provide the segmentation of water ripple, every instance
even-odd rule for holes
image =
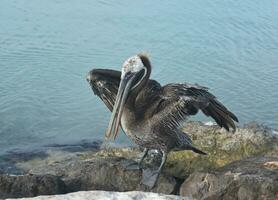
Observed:
[[[33,0],[1,0],[0,5],[0,67],[1,71],[0,88],[0,145],[2,150],[38,146],[51,143],[78,141],[84,138],[101,139],[106,128],[110,113],[100,100],[93,95],[84,78],[87,72],[94,67],[110,68],[119,70],[125,58],[138,52],[147,51],[151,56],[153,67],[152,77],[164,84],[170,82],[190,82],[208,86],[214,94],[239,116],[241,123],[255,120],[277,128],[278,111],[276,104],[278,97],[277,85],[278,63],[278,26],[277,1],[272,0],[264,2],[258,0],[236,1],[203,1],[199,0],[162,2],[157,0],[151,1],[105,1],[107,0],[74,2],[69,3],[65,0],[40,2]],[[126,142],[123,135],[118,141]]]

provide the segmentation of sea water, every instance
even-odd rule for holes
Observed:
[[[176,1],[142,0],[138,1],[122,0],[102,0],[98,1],[88,0],[77,1],[59,0],[0,0],[0,154],[8,151],[42,147],[49,144],[65,144],[88,140],[103,139],[109,121],[110,113],[101,100],[93,94],[85,78],[87,72],[93,68],[108,68],[120,70],[123,60],[139,52],[147,52],[150,56],[153,65],[152,78],[163,84],[174,82],[185,82],[196,83],[209,87],[211,92],[232,111],[238,116],[241,124],[254,120],[274,128],[278,127],[278,0],[262,0],[218,0],[210,1],[196,0]],[[122,133],[117,142],[124,144],[129,141]],[[206,121],[213,120],[199,115],[194,119]]]

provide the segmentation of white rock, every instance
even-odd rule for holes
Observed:
[[[272,130],[272,133],[278,135],[278,131],[276,130]]]
[[[216,125],[216,123],[212,121],[207,121],[209,122],[205,122],[203,123],[207,126],[211,126]]]
[[[138,191],[124,192],[119,192],[99,191],[79,191],[81,192],[67,193],[69,194],[59,195],[41,196],[29,198],[20,198],[23,200],[76,200],[194,200],[191,198],[172,195],[167,195],[155,193],[143,192]]]

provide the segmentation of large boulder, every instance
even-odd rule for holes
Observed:
[[[80,192],[76,192],[63,195],[44,196],[40,196],[32,198],[24,198],[24,200],[140,200],[153,200],[157,199],[162,200],[193,200],[190,198],[185,197],[170,195],[166,195],[157,193],[143,192],[138,191],[128,192],[117,192],[97,191],[84,191]]]
[[[63,194],[67,192],[66,187],[63,181],[59,178],[55,176],[51,175],[27,175],[15,176],[2,174],[1,176],[0,174],[0,198],[17,197],[31,197],[39,195],[40,195]]]
[[[142,177],[142,171],[138,169],[137,164],[133,160],[129,160],[121,157],[107,156],[102,157],[98,155],[90,156],[90,159],[87,155],[78,159],[67,161],[52,163],[51,165],[47,165],[31,169],[28,173],[35,174],[49,174],[60,177],[63,180],[69,191],[90,190],[122,191],[143,190],[148,191],[148,188],[143,186],[141,183]],[[150,191],[157,192],[161,192],[166,194],[170,194],[175,190],[176,180],[172,177],[162,174],[159,179],[156,187]],[[130,164],[136,166],[131,169],[127,167]]]
[[[242,128],[238,128],[236,133],[228,132],[222,128],[222,129],[215,125],[206,125],[201,122],[189,122],[183,130],[190,135],[195,145],[196,146],[209,154],[207,156],[199,155],[190,151],[185,151],[173,152],[169,154],[165,170],[172,175],[179,178],[185,178],[193,172],[202,170],[215,169],[222,167],[234,161],[244,159],[249,157],[263,155],[274,156],[278,156],[278,138],[276,134],[273,134],[272,130],[264,126],[253,123],[246,125]]]
[[[32,156],[24,157],[24,154],[20,154],[19,160],[14,156],[12,161],[16,170],[23,173],[20,175],[14,175],[2,174],[0,182],[0,198],[5,197],[20,197],[35,196],[41,194],[58,194],[67,192],[71,192],[83,190],[96,190],[119,191],[126,191],[137,190],[157,192],[169,194],[177,192],[177,183],[175,178],[162,174],[159,179],[156,188],[150,189],[141,184],[142,178],[142,170],[139,170],[136,162],[142,153],[136,148],[105,148],[99,151],[81,151],[76,152],[60,150],[48,150],[44,152],[42,157],[36,156]],[[47,184],[42,184],[49,180]],[[128,167],[130,163],[132,167]]]
[[[190,175],[185,181],[181,187],[180,192],[181,195],[204,200],[215,200],[220,199],[231,200],[235,199],[242,200],[253,200],[258,199],[278,200],[278,159],[271,157],[254,157],[248,159],[234,162],[224,167],[212,172],[196,172]]]

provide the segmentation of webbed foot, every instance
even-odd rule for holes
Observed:
[[[160,173],[161,172],[157,170],[145,169],[147,170],[143,170],[142,176],[142,180],[141,183],[146,186],[150,189],[153,189],[155,186],[158,180]]]
[[[122,163],[123,168],[126,170],[139,170],[141,169],[139,165],[136,161],[132,160],[124,160]]]

